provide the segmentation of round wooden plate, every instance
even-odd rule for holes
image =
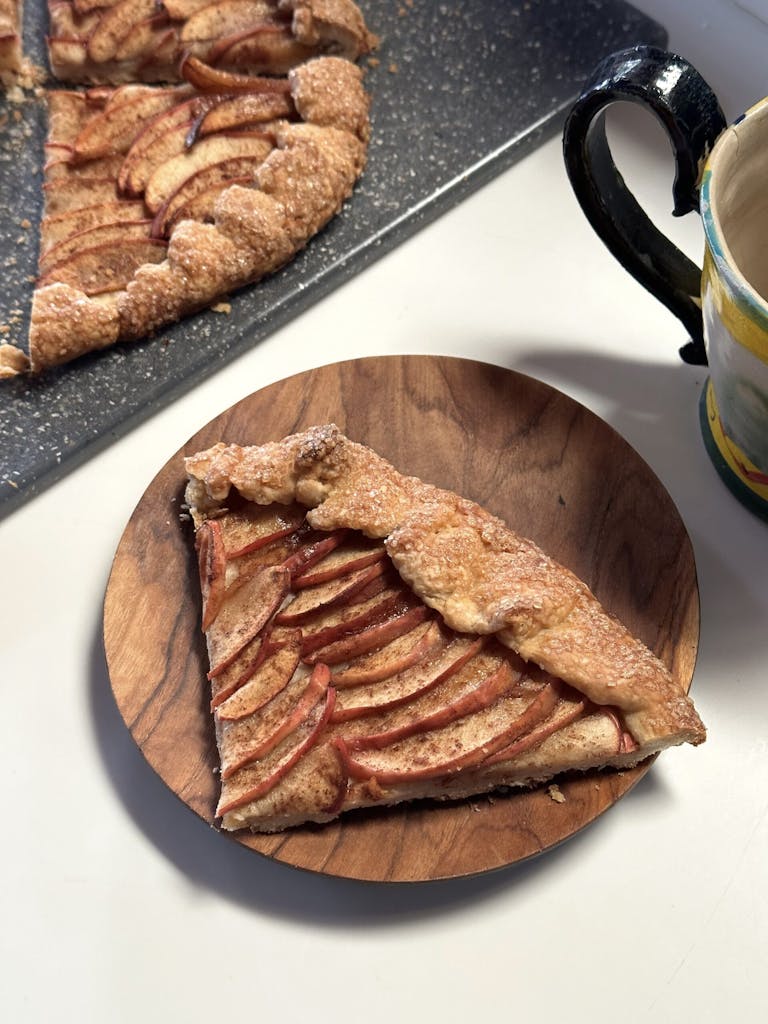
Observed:
[[[183,517],[184,468],[181,458],[221,440],[256,445],[322,422],[335,422],[349,436],[372,447],[403,471],[478,501],[586,580],[603,603],[664,660],[687,690],[691,682],[698,644],[699,606],[694,558],[689,538],[669,495],[639,455],[606,423],[567,396],[534,379],[498,367],[460,359],[426,356],[391,356],[354,360],[298,374],[249,396],[204,427],[159,472],[136,507],[117,550],[105,598],[104,641],[112,687],[120,712],[144,756],[173,792],[207,823],[214,825],[217,758],[208,703],[204,642],[199,626],[199,595],[190,524]],[[388,810],[352,814],[323,827],[307,826],[274,836],[238,834],[233,838],[253,850],[293,866],[338,876],[381,881],[415,881],[463,876],[492,870],[538,854],[576,833],[617,801],[648,771],[647,763],[631,771],[592,773],[559,782],[564,802],[555,801],[547,788],[450,804],[417,803]]]

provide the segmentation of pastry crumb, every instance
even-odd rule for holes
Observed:
[[[548,796],[556,803],[566,803],[566,798],[565,796],[556,784],[552,784],[547,787]]]
[[[212,311],[217,313],[226,314],[231,314],[231,304],[228,302],[219,302],[212,306],[211,307]]]

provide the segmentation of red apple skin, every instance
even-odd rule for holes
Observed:
[[[389,711],[408,703],[433,689],[456,672],[460,671],[466,664],[482,650],[484,641],[480,637],[458,653],[454,660],[449,661],[432,674],[425,672],[423,680],[412,690],[406,690],[403,694],[392,696],[380,703],[370,701],[366,704],[344,706],[339,699],[345,692],[337,687],[337,701],[334,713],[334,723],[341,723],[381,712]],[[376,687],[371,687],[372,695]]]
[[[223,603],[226,587],[226,558],[220,526],[216,520],[206,520],[197,531],[196,540],[201,591],[203,598],[202,629],[205,633],[214,621]]]
[[[307,654],[302,646],[302,659],[311,665],[319,661],[331,666],[381,646],[406,632],[433,614],[430,610],[423,605],[419,605],[380,623],[372,625],[358,633],[353,634]]]
[[[300,592],[300,596],[276,617],[276,622],[287,625],[298,625],[306,622],[326,610],[346,604],[376,578],[382,575],[385,567],[380,561],[346,576],[340,576],[318,585],[319,592],[315,596],[316,604],[307,604],[314,598],[309,587]]]
[[[302,657],[307,662],[320,647],[324,649],[337,641],[360,632],[369,626],[383,621],[412,607],[402,589],[383,586],[383,578],[379,578],[355,596],[348,605],[330,608],[321,613],[318,620],[303,624]]]
[[[222,779],[230,778],[244,767],[264,757],[276,748],[285,739],[293,733],[307,720],[313,709],[324,697],[328,690],[330,675],[326,666],[319,665],[314,668],[303,693],[290,715],[281,722],[280,726],[241,756],[238,761],[222,768],[221,775]]]
[[[309,727],[307,734],[279,763],[273,772],[245,792],[234,798],[220,801],[215,813],[220,817],[265,795],[284,777],[315,744],[324,730],[332,712],[335,696],[333,688],[329,687],[322,707],[315,720]]]
[[[386,558],[386,550],[382,547],[375,547],[370,550],[353,554],[346,560],[337,560],[333,565],[324,567],[325,558],[312,566],[308,566],[292,577],[292,587],[298,590],[328,582],[372,565],[384,562]]]
[[[459,719],[471,715],[488,707],[499,697],[507,691],[516,677],[509,663],[504,661],[469,692],[438,709],[412,721],[374,733],[352,737],[347,740],[347,748],[352,753],[367,750],[380,749],[419,733],[441,729]]]

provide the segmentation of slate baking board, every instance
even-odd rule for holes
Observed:
[[[291,264],[271,278],[232,297],[229,315],[205,311],[143,342],[112,348],[36,378],[0,382],[0,518],[250,347],[454,205],[560,130],[566,113],[588,73],[604,54],[638,42],[665,45],[665,30],[627,4],[613,0],[392,0],[359,0],[370,26],[382,39],[366,78],[372,101],[373,134],[366,173],[344,211]],[[0,338],[25,345],[29,304],[37,257],[36,228],[40,214],[40,180],[45,121],[42,99],[29,94],[23,102],[0,101]],[[42,2],[26,5],[25,48],[44,66]],[[367,355],[362,334],[359,354]]]

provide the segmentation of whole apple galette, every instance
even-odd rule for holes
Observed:
[[[57,78],[91,87],[47,91],[48,121],[38,278],[33,295],[27,354],[7,344],[0,353],[0,377],[43,370],[120,341],[135,340],[226,297],[234,290],[253,283],[287,263],[340,209],[364,168],[369,137],[369,100],[356,59],[376,45],[355,3],[344,0],[50,0],[50,65]]]
[[[401,473],[370,449],[345,437],[335,425],[324,425],[257,447],[220,444],[186,458],[186,499],[195,527],[213,716],[220,759],[221,793],[216,813],[225,829],[273,832],[306,822],[326,822],[354,808],[391,805],[420,798],[458,799],[506,787],[532,786],[572,770],[630,767],[671,745],[703,742],[706,733],[689,697],[653,653],[604,610],[585,583],[477,504]]]

